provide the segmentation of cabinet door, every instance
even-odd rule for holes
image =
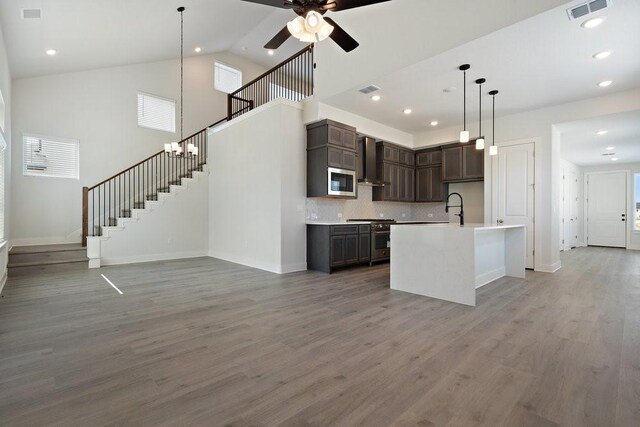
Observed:
[[[347,151],[343,151],[342,154],[342,165],[343,169],[351,170],[355,171],[356,169],[356,165],[357,161],[356,154],[355,152]]]
[[[370,233],[360,233],[359,236],[359,261],[370,261],[370,256],[371,246]]]
[[[392,167],[389,163],[384,163],[383,166],[383,172],[384,170],[383,177],[385,184],[384,191],[384,200],[391,200],[393,192],[393,184],[395,180],[392,177]]]
[[[484,150],[476,150],[474,144],[462,146],[462,171],[463,179],[475,179],[484,177]]]
[[[402,201],[406,201],[406,189],[405,172],[406,168],[401,166],[397,167],[398,171],[397,176],[396,174],[397,180],[397,200]]]
[[[359,237],[358,233],[353,235],[346,235],[344,238],[344,260],[345,264],[350,264],[358,262],[358,253]]]
[[[454,147],[452,148],[447,148],[442,150],[442,156],[443,178],[444,181],[449,181],[462,180],[462,147]]]
[[[438,151],[434,151],[430,152],[429,166],[430,165],[440,165],[442,162],[442,151],[440,150],[436,150]]]
[[[345,236],[342,236],[331,236],[330,252],[331,262],[332,267],[336,266],[340,266],[345,264]]]
[[[429,172],[429,179],[430,183],[429,190],[429,196],[428,201],[438,202],[443,201],[445,196],[444,185],[442,181],[442,168],[443,167],[439,166],[428,168]]]
[[[414,189],[415,181],[415,170],[412,168],[405,168],[405,200],[412,203],[415,199],[415,187]]]
[[[343,129],[342,132],[342,144],[346,149],[355,150],[357,146],[357,142],[356,133],[350,130]]]
[[[390,199],[394,201],[399,199],[399,166],[391,164],[390,167],[391,188]]]
[[[431,156],[431,152],[423,152],[421,153],[417,153],[416,156],[416,165],[419,166],[428,166],[430,163]]]
[[[329,125],[328,128],[328,144],[336,145],[339,146],[343,146],[343,130],[340,128]]]
[[[339,168],[343,168],[343,150],[337,148],[327,147],[328,153],[327,162],[329,167]]]
[[[420,202],[424,202],[429,201],[430,195],[430,187],[431,183],[430,176],[431,171],[430,168],[419,168],[416,172],[416,201]]]

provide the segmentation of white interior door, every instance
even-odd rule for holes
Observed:
[[[563,209],[562,225],[563,229],[562,240],[562,250],[568,250],[577,246],[578,216],[578,180],[576,171],[571,169],[565,169],[563,173],[563,199],[562,203]]]
[[[597,246],[626,247],[627,211],[627,172],[606,172],[604,173],[593,173],[587,175],[587,244]]]
[[[507,225],[526,225],[526,268],[534,269],[534,211],[535,189],[534,142],[530,143],[500,147],[497,158],[497,222]]]

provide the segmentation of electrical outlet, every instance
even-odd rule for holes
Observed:
[[[406,214],[404,213],[402,213],[402,217],[405,218],[406,218]]]
[[[380,218],[384,218],[384,214],[382,213],[379,214]]]
[[[430,218],[434,217],[433,216],[432,212],[431,214],[430,212],[427,216]]]
[[[343,216],[343,214],[341,213],[339,213],[337,214],[338,218],[342,218]]]

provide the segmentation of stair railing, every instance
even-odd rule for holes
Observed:
[[[194,144],[198,149],[198,156],[171,157],[163,150],[110,177],[91,187],[82,187],[82,245],[86,246],[87,236],[102,236],[104,226],[117,226],[117,218],[131,217],[132,209],[143,209],[145,200],[158,200],[158,193],[170,191],[170,186],[180,184],[180,179],[184,177],[191,177],[194,171],[201,171],[207,159],[207,130],[227,121],[226,117],[178,142],[186,154],[188,144]]]
[[[300,101],[309,96],[313,95],[314,83],[314,52],[313,43],[276,66],[240,88],[228,96],[227,113],[229,121],[276,98],[283,98],[295,101]]]

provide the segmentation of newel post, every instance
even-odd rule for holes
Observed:
[[[89,224],[88,223],[88,191],[89,191],[88,187],[83,187],[82,190],[82,247],[86,247],[87,243],[88,229]]]

